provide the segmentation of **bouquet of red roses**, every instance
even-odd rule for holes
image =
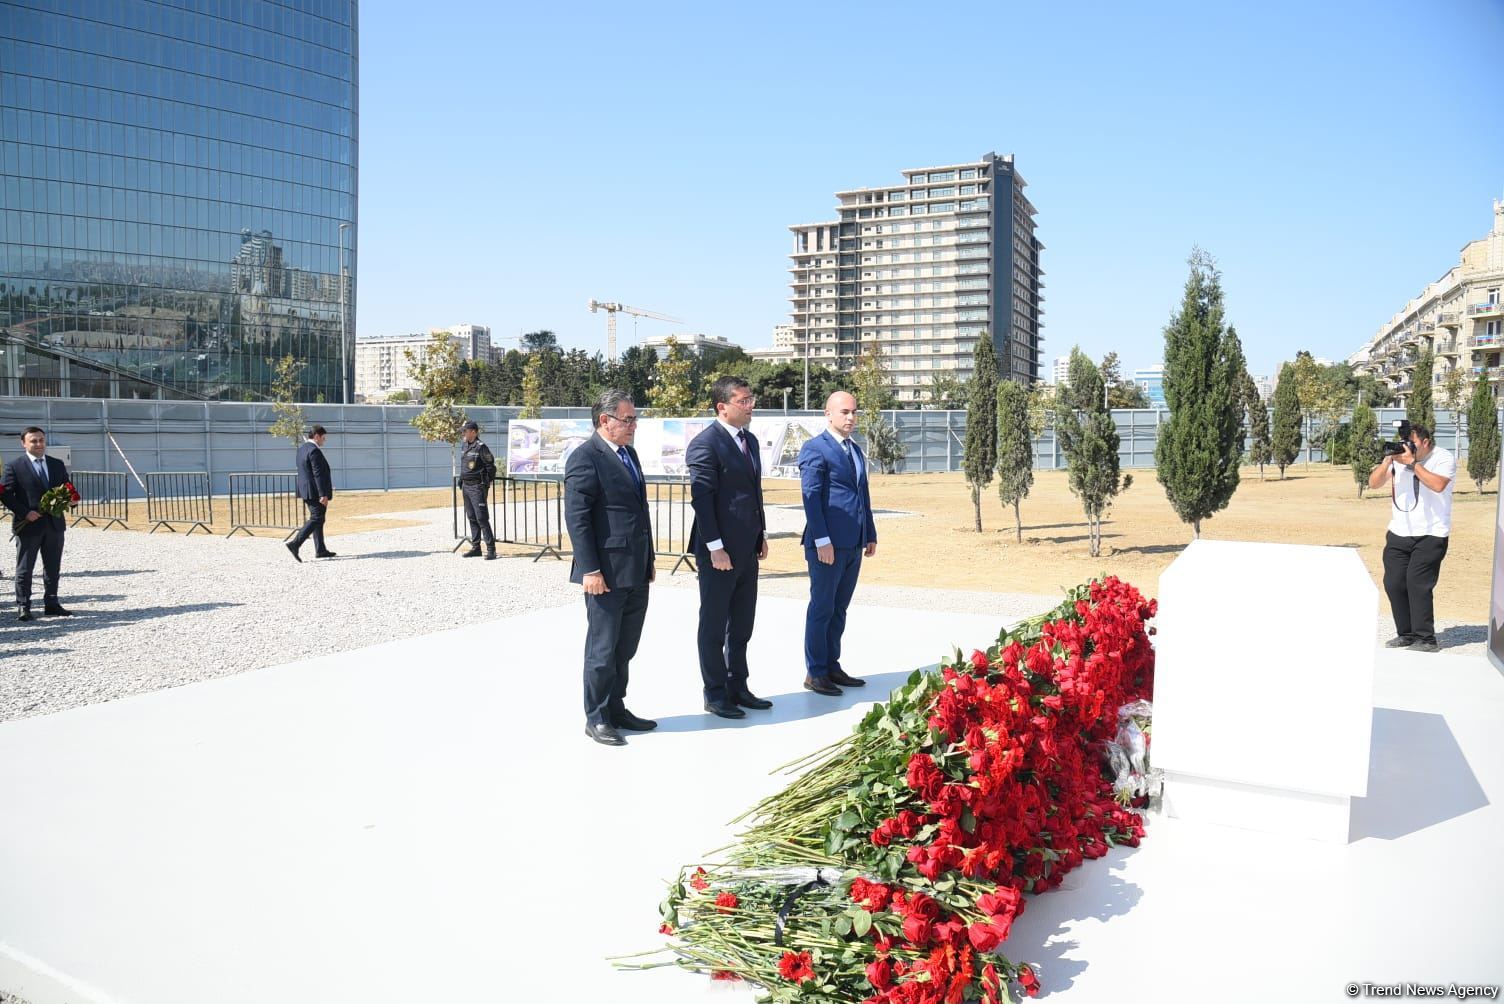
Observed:
[[[1000,1003],[1039,992],[1034,968],[1008,959],[1000,951],[1029,895],[1057,887],[1068,871],[1122,843],[1136,846],[1144,831],[1139,815],[1117,802],[1102,751],[1117,734],[1119,708],[1152,694],[1153,654],[1146,625],[1157,606],[1128,584],[1111,576],[1077,587],[1059,609],[1003,634],[989,649],[947,659],[936,673],[917,673],[884,704],[875,705],[848,738],[791,766],[807,768],[798,779],[748,812],[749,829],[714,862],[685,869],[661,906],[661,932],[672,937],[669,961],[627,963],[637,967],[674,964],[722,979],[744,979],[762,985],[774,1002],[817,999],[887,1004]]]
[[[63,485],[51,488],[44,492],[38,504],[38,511],[46,516],[59,517],[63,516],[76,504],[81,500],[81,496],[71,482],[65,482]]]

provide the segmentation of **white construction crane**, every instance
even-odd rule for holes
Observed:
[[[605,302],[592,299],[587,302],[592,313],[604,310],[607,314],[607,350],[608,360],[613,363],[617,361],[616,346],[616,316],[619,311],[636,317],[642,317],[674,323],[684,323],[682,320],[652,311],[625,305],[618,302]]]

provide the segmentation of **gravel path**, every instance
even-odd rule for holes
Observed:
[[[441,509],[393,514],[423,525],[330,537],[340,557],[315,562],[307,545],[304,564],[295,563],[276,539],[74,529],[68,534],[61,598],[76,616],[19,624],[9,603],[0,606],[0,721],[37,715],[450,628],[517,615],[542,607],[578,602],[579,588],[567,582],[567,563],[515,557],[492,562],[462,559],[450,552],[450,513]],[[992,614],[1000,627],[1055,606],[1059,596],[862,585],[855,596],[856,604]],[[1441,641],[1451,654],[1483,655],[1484,626],[1441,623]],[[796,547],[803,518],[797,507],[770,507],[768,514],[773,547]],[[767,573],[759,585],[763,594],[798,598],[808,595],[804,573]],[[696,588],[695,575],[659,575],[660,587]],[[11,562],[6,562],[0,597],[12,595]],[[1376,625],[1380,642],[1394,636],[1387,616]],[[885,513],[879,519],[904,518],[905,513]]]

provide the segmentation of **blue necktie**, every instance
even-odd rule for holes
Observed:
[[[39,478],[45,486],[49,480],[45,464],[45,460],[38,460],[34,459],[34,468]]]
[[[635,467],[625,447],[619,447],[617,453],[628,470],[636,486],[641,489],[641,480]]]

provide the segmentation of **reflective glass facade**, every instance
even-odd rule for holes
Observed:
[[[345,374],[353,369],[358,126],[358,27],[357,0],[0,0],[0,392],[54,396],[268,399],[276,361],[289,353],[303,361],[303,400],[341,400],[341,223],[344,231]]]

